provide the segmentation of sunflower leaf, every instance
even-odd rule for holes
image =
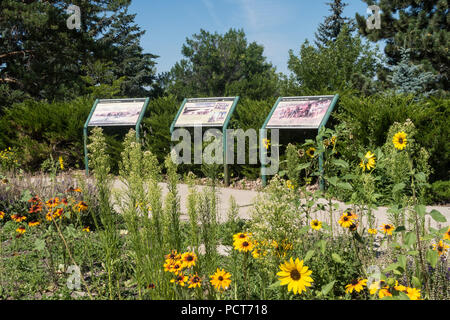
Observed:
[[[281,282],[282,281],[278,280],[272,284],[267,288],[270,290],[275,290],[281,286]]]
[[[342,258],[336,253],[332,253],[332,259],[336,262],[340,264],[344,263],[343,262]]]
[[[433,250],[428,250],[426,254],[426,261],[430,263],[431,267],[435,268],[437,264],[439,258],[438,253],[437,251]]]
[[[406,185],[406,184],[402,182],[400,183],[399,183],[395,185],[394,186],[392,190],[392,193],[395,193],[399,191],[404,189]]]
[[[321,292],[323,295],[327,295],[333,288],[335,283],[336,283],[336,280],[335,280],[331,282],[323,286],[322,285]]]
[[[437,222],[443,222],[443,223],[447,222],[447,221],[446,217],[441,214],[440,212],[434,209],[430,212],[431,217]]]
[[[314,255],[315,251],[316,250],[309,250],[306,254],[304,260],[303,258],[304,262],[306,262]]]

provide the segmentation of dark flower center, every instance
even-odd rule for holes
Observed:
[[[219,276],[218,279],[219,281],[223,281],[225,279],[221,276]]]
[[[200,281],[199,276],[198,278],[197,276],[193,278],[192,281],[194,283],[198,283]]]
[[[190,255],[186,257],[186,260],[189,261],[193,261],[194,260],[193,256]]]
[[[398,140],[399,144],[403,144],[403,138],[399,138]]]
[[[296,281],[300,279],[301,277],[301,276],[298,270],[296,269],[292,270],[290,273],[290,277],[294,280]]]
[[[248,247],[249,245],[249,243],[245,241],[242,243],[243,248],[244,247]]]
[[[354,286],[356,285],[360,282],[358,280],[354,280],[350,283]]]

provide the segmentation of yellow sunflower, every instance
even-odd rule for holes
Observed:
[[[449,246],[446,244],[441,240],[440,239],[439,243],[435,244],[433,244],[433,250],[436,250],[440,256],[446,253]]]
[[[367,286],[367,279],[354,279],[350,284],[346,285],[345,290],[346,293],[352,293],[354,289],[357,292],[361,292],[359,291],[363,290],[364,286]]]
[[[11,219],[16,222],[21,222],[26,220],[27,218],[27,217],[20,214],[13,214],[12,216],[11,214]]]
[[[322,228],[322,222],[316,219],[314,221],[313,219],[310,223],[311,228],[313,228],[313,229],[318,231],[319,230]]]
[[[406,133],[402,131],[395,134],[392,141],[394,145],[394,147],[398,150],[402,150],[406,147],[407,143],[407,135]]]
[[[176,250],[172,250],[168,255],[165,255],[165,259],[168,260],[176,261],[181,260],[181,254],[179,254]]]
[[[314,158],[315,157],[315,153],[316,149],[314,147],[310,147],[310,148],[306,150],[306,154],[311,158]]]
[[[217,270],[215,274],[209,277],[212,279],[210,281],[213,286],[218,290],[225,290],[230,286],[231,282],[231,274],[225,271],[224,269],[221,270],[220,271],[218,267]]]
[[[389,290],[389,286],[385,285],[385,281],[384,280],[380,280],[380,281],[373,282],[369,287],[369,293],[372,295],[376,294],[378,291],[378,295],[380,299],[381,299],[386,296],[392,296],[392,295]]]
[[[88,209],[88,205],[85,202],[81,201],[76,205],[75,204],[75,208],[78,212],[85,211]]]
[[[407,289],[407,287],[403,285],[399,285],[398,280],[396,280],[396,285],[395,283],[394,289],[400,292],[405,292]]]
[[[411,288],[408,287],[406,290],[406,293],[410,299],[411,300],[420,300],[421,295],[420,290],[421,289]]]
[[[189,280],[189,284],[188,288],[192,288],[201,287],[201,278],[197,275],[199,274],[195,274],[191,276]]]
[[[344,228],[348,228],[353,225],[354,219],[350,217],[345,214],[343,214],[338,222]]]
[[[185,252],[187,253],[183,253],[181,257],[181,261],[183,265],[183,268],[189,268],[193,266],[195,266],[196,260],[197,262],[197,257],[195,253],[193,252]]]
[[[291,257],[290,261],[286,261],[278,267],[282,270],[278,274],[281,286],[288,285],[288,289],[289,293],[292,290],[294,294],[301,294],[304,290],[306,293],[306,287],[311,287],[313,280],[310,276],[312,274],[312,270],[308,270],[308,267],[303,265],[303,260],[299,261],[298,257],[295,261],[295,263]]]
[[[376,161],[375,160],[375,154],[370,151],[368,151],[360,163],[360,167],[364,170],[362,171],[369,170],[375,168]]]
[[[384,225],[380,226],[382,232],[386,233],[384,234],[392,235],[392,233],[394,230],[395,229],[393,225],[391,224],[382,224]]]

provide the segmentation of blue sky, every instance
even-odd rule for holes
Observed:
[[[182,58],[181,49],[187,37],[199,32],[201,28],[211,32],[225,33],[231,28],[244,29],[249,43],[254,41],[264,46],[264,54],[271,63],[276,67],[278,72],[288,73],[287,64],[289,49],[293,49],[296,54],[305,39],[314,40],[314,35],[319,25],[329,13],[327,3],[331,0],[149,0],[133,0],[129,12],[137,14],[135,21],[146,32],[140,41],[145,52],[156,54],[160,56],[157,60],[157,72],[169,71],[172,66]],[[367,6],[362,0],[346,0],[349,5],[345,8],[344,15],[348,17],[354,17],[356,12],[367,16]]]

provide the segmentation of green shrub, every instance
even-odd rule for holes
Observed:
[[[56,159],[60,156],[62,156],[67,167],[71,166],[82,165],[83,158],[82,154],[83,146],[83,127],[95,99],[88,97],[82,97],[71,101],[50,103],[43,101],[39,102],[30,100],[14,105],[10,108],[5,110],[5,114],[0,121],[0,145],[6,148],[11,146],[19,151],[21,163],[26,169],[35,170],[39,169],[41,163],[52,155]]]
[[[429,193],[430,200],[434,203],[441,203],[445,204],[450,203],[450,181],[448,180],[446,181],[437,181],[432,184],[431,185],[431,189]]]
[[[430,180],[443,179],[449,179],[449,165],[450,143],[448,139],[449,133],[449,127],[447,123],[450,111],[450,99],[442,99],[432,98],[421,101],[415,100],[413,96],[379,94],[367,97],[345,95],[341,97],[335,116],[339,121],[339,128],[342,133],[341,142],[346,148],[342,152],[346,158],[355,160],[359,151],[363,152],[366,148],[373,149],[380,147],[385,143],[389,129],[395,122],[402,123],[409,119],[413,122],[418,132],[415,139],[419,146],[425,148],[430,155],[429,163],[433,170]]]

